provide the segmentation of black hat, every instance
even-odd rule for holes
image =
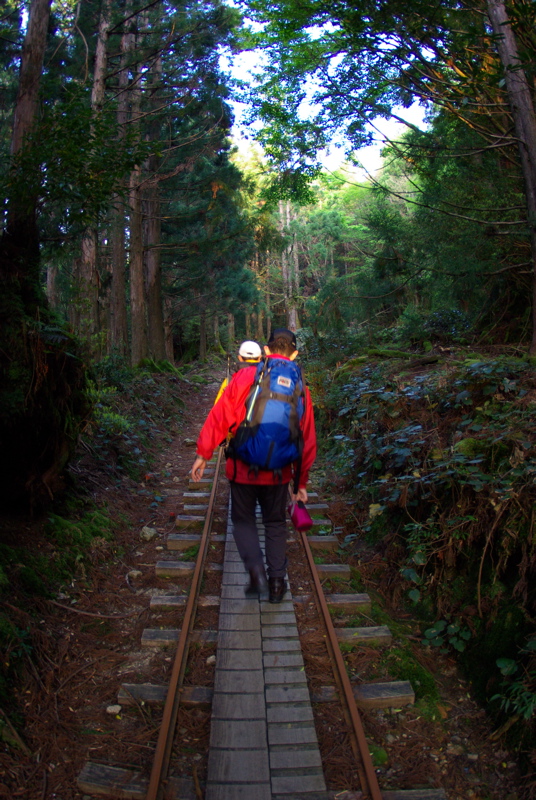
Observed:
[[[283,328],[275,328],[271,333],[270,337],[268,341],[268,347],[277,339],[281,338],[285,339],[297,350],[297,342],[295,334],[291,331],[287,329]]]

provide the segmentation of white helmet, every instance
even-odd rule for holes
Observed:
[[[238,355],[247,360],[254,359],[260,359],[261,355],[261,349],[258,343],[253,341],[244,341],[240,346]]]

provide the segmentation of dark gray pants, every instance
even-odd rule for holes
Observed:
[[[286,544],[287,535],[286,508],[288,501],[288,484],[267,485],[241,484],[231,481],[231,517],[233,525],[233,533],[239,553],[247,570],[262,562],[262,558],[255,516],[256,502],[260,505],[265,532],[265,551],[268,577],[284,577],[287,569]]]

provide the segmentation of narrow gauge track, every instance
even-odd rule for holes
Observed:
[[[356,701],[366,707],[389,706],[389,692],[393,693],[393,703],[411,702],[411,687],[394,684],[374,684],[355,688],[350,682],[340,648],[341,637],[333,627],[329,607],[366,603],[366,595],[324,595],[321,577],[345,570],[345,565],[316,565],[311,545],[329,546],[337,537],[298,534],[309,569],[318,611],[326,631],[326,645],[331,660],[339,697],[345,715],[360,785],[350,792],[335,793],[326,790],[316,743],[316,737],[304,697],[307,687],[293,686],[293,682],[304,681],[301,654],[294,651],[288,635],[292,625],[281,633],[279,625],[293,616],[293,603],[290,597],[278,607],[243,599],[243,587],[246,577],[231,540],[228,536],[224,570],[229,569],[228,581],[224,577],[220,600],[220,628],[217,663],[221,653],[222,669],[215,681],[212,731],[206,795],[199,784],[170,774],[170,765],[184,691],[184,679],[202,582],[205,571],[222,455],[221,449],[217,458],[195,565],[180,631],[169,683],[164,695],[161,687],[142,685],[138,692],[132,684],[118,696],[125,702],[125,691],[138,703],[159,700],[164,703],[156,748],[146,769],[136,771],[87,762],[78,778],[78,788],[86,795],[142,800],[241,800],[248,798],[255,800],[328,800],[332,798],[383,800],[445,800],[444,790],[380,790]],[[347,629],[353,641],[368,641],[390,635],[380,628]],[[255,636],[255,625],[261,625],[277,638],[262,639],[263,655]],[[248,676],[265,680],[262,687],[248,686]],[[186,515],[177,518],[181,525],[200,521]],[[167,545],[180,538],[191,541],[196,537],[178,533]],[[264,729],[269,730],[264,735],[265,749],[259,746],[258,735]],[[262,705],[266,718],[258,720],[258,708]],[[231,709],[222,714],[222,703]],[[222,677],[230,683],[222,687]]]

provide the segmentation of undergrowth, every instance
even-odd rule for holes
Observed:
[[[145,361],[141,369],[133,370],[125,366],[121,360],[109,357],[94,367],[95,379],[91,384],[91,396],[93,404],[93,413],[84,431],[83,444],[96,460],[98,467],[106,473],[112,473],[116,479],[124,474],[136,480],[141,480],[145,473],[150,470],[154,455],[154,447],[171,442],[184,406],[182,396],[188,389],[188,381],[181,372],[167,362]]]
[[[500,722],[507,715],[515,717],[512,732],[519,749],[535,742],[534,711],[536,707],[536,654],[530,645],[536,614],[536,543],[534,529],[536,502],[536,434],[533,423],[536,386],[532,359],[506,356],[491,358],[479,354],[439,361],[435,367],[414,365],[409,354],[397,353],[395,358],[354,355],[334,365],[327,376],[320,365],[307,370],[315,398],[320,435],[328,470],[325,487],[349,497],[354,532],[345,537],[347,551],[365,544],[380,549],[390,568],[380,579],[382,587],[422,621],[422,639],[429,645],[457,655],[470,676],[477,693]]]
[[[68,519],[50,512],[45,524],[46,544],[41,542],[40,547],[28,547],[28,541],[0,543],[0,603],[8,609],[0,613],[0,645],[3,655],[0,665],[0,701],[9,703],[12,683],[25,657],[31,655],[33,649],[31,627],[21,627],[16,617],[9,613],[16,604],[30,613],[30,617],[34,617],[35,598],[52,598],[61,594],[62,587],[71,584],[74,579],[82,585],[86,582],[88,568],[109,558],[114,549],[113,540],[115,524],[107,511],[94,509],[80,513],[76,519]]]
[[[91,497],[97,482],[103,491],[111,484],[121,484],[124,480],[151,481],[150,467],[158,449],[170,441],[180,422],[183,404],[182,397],[189,387],[189,380],[176,369],[164,363],[146,362],[141,370],[131,370],[119,358],[109,358],[94,367],[88,393],[92,404],[80,441],[77,454],[68,469],[71,480],[68,491],[45,516],[37,546],[27,537],[17,537],[7,520],[1,527],[0,552],[0,645],[3,655],[0,665],[0,702],[6,707],[12,707],[12,688],[23,664],[32,655],[34,635],[38,628],[39,601],[61,598],[64,590],[73,584],[91,589],[91,570],[121,553],[115,541],[115,532],[124,521],[118,511],[103,506],[97,508]],[[21,618],[29,620],[28,624],[21,624]]]

